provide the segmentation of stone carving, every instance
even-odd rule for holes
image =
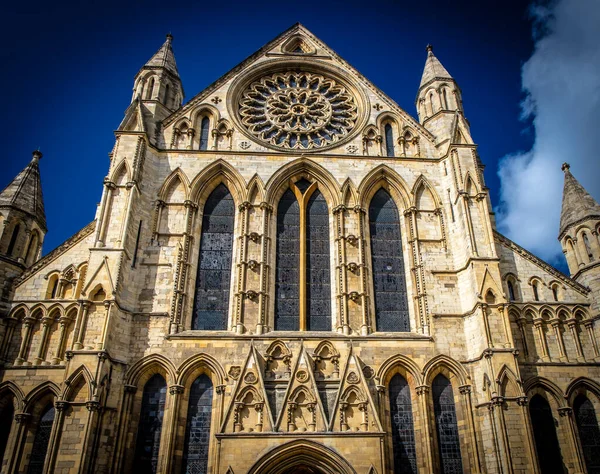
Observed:
[[[296,374],[296,378],[299,382],[303,383],[307,381],[308,379],[308,374],[307,372],[303,370],[299,370]]]
[[[241,371],[241,367],[239,366],[232,366],[229,370],[228,374],[232,379],[237,380],[240,375]]]
[[[252,372],[248,372],[244,377],[244,382],[248,383],[249,384],[254,384],[257,382],[257,378],[255,374]]]
[[[351,371],[352,372],[349,372],[346,378],[346,381],[351,384],[357,384],[359,381],[360,380],[358,376],[355,372]]]
[[[357,107],[355,98],[345,87],[337,83],[334,79],[307,72],[286,72],[267,76],[251,84],[240,100],[239,114],[242,122],[253,135],[270,145],[281,148],[302,150],[320,148],[338,141],[349,133],[355,126],[357,119]]]
[[[240,141],[240,149],[241,147],[244,151],[245,150],[249,149],[251,145],[250,142],[246,141],[242,141],[241,143]]]
[[[358,146],[354,145],[348,145],[346,148],[347,151],[352,154],[356,154],[358,151]]]
[[[374,377],[375,373],[372,367],[368,366],[366,366],[362,369],[364,377],[368,380],[372,379]]]

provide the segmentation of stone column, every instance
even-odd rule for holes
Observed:
[[[269,236],[270,220],[272,209],[266,202],[261,202],[260,207],[262,211],[262,236],[255,234],[251,234],[250,238],[255,242],[261,241],[260,284],[259,299],[259,319],[256,330],[257,335],[267,331],[269,324],[267,320],[269,297],[268,299],[270,270],[269,259],[270,255],[269,250],[271,240]]]
[[[125,452],[128,447],[127,444],[129,436],[130,420],[133,409],[134,399],[137,387],[133,385],[124,385],[123,405],[122,403],[120,418],[118,424],[118,428],[117,439],[115,443],[115,449],[116,453],[113,463],[113,471],[118,473],[123,472],[125,460]],[[164,472],[160,470],[160,459],[164,459],[164,456],[159,456],[159,467],[156,472]]]
[[[112,301],[106,300],[104,301],[105,313],[105,317],[101,337],[96,344],[96,350],[105,350],[108,337],[110,323],[112,310]]]
[[[18,322],[18,320],[12,317],[10,317],[5,320],[6,328],[0,349],[0,359],[7,360],[8,351],[14,334],[14,330]]]
[[[72,319],[64,316],[59,319],[59,337],[56,352],[51,362],[52,365],[56,365],[62,362],[64,356],[67,332],[68,327]]]
[[[598,351],[598,346],[593,329],[594,324],[594,320],[586,320],[585,322],[584,320],[584,325],[587,331],[594,351],[594,355],[596,358],[600,356],[599,349]]]
[[[68,408],[69,404],[67,401],[59,400],[54,403],[54,407],[56,411],[56,415],[52,427],[47,452],[47,456],[46,465],[44,471],[45,473],[50,474],[54,473],[55,464],[56,462],[62,433],[62,429],[64,418],[64,411]]]
[[[556,337],[559,349],[560,359],[564,361],[568,360],[566,353],[563,336],[560,330],[561,323],[560,319],[557,318],[550,321],[551,325],[554,330],[555,336]]]
[[[1,472],[12,473],[17,473],[24,446],[28,423],[31,416],[29,413],[20,412],[14,414],[14,429],[10,433],[8,442],[5,451],[5,460],[6,458],[5,469]]]
[[[45,357],[46,347],[48,343],[48,332],[54,320],[48,316],[42,318],[41,322],[42,326],[42,331],[40,343],[37,356],[34,361],[34,365],[39,365],[43,362]]]
[[[164,432],[165,440],[165,467],[163,472],[168,474],[173,472],[174,464],[173,462],[175,446],[177,435],[177,431],[179,412],[179,407],[184,389],[183,385],[173,385],[169,387],[170,399],[170,415],[168,420],[163,420],[163,425],[167,428]]]
[[[527,442],[528,453],[531,464],[530,469],[533,474],[539,474],[540,471],[534,439],[533,431],[527,406],[528,404],[528,398],[525,396],[519,396],[517,399],[518,406],[521,407],[521,414],[525,430],[525,435]]]
[[[574,340],[577,353],[577,358],[579,361],[583,361],[584,357],[582,345],[577,328],[577,319],[573,318],[566,321],[569,329]]]
[[[23,324],[25,328],[25,331],[16,360],[14,365],[22,365],[25,361],[27,355],[27,351],[29,347],[30,341],[32,334],[32,328],[36,321],[35,318],[28,316],[23,319]]]
[[[423,425],[423,434],[422,439],[426,440],[423,444],[423,449],[425,472],[430,473],[434,473],[433,448],[432,440],[434,435],[433,431],[435,427],[431,426],[431,411],[429,408],[429,399],[430,387],[426,385],[416,387],[416,391],[418,400],[419,417]]]
[[[74,350],[81,350],[83,347],[83,343],[85,335],[86,329],[89,310],[91,303],[90,301],[83,301],[81,307],[81,311],[78,331],[76,331],[76,341],[74,344]]]
[[[354,211],[355,215],[358,220],[358,238],[356,238],[357,245],[358,243],[360,291],[362,295],[362,318],[361,335],[367,335],[373,331],[373,322],[370,317],[370,307],[368,293],[366,253],[365,244],[365,220],[366,210],[359,206],[355,206]],[[352,240],[349,235],[346,240],[352,245]],[[347,331],[350,332],[350,328],[348,327]]]
[[[526,327],[527,321],[525,317],[521,316],[516,320],[523,343],[524,354],[527,359],[529,359],[529,351],[526,334]]]
[[[478,444],[476,438],[476,429],[473,415],[473,411],[471,396],[471,385],[464,385],[459,387],[459,391],[462,396],[463,407],[465,414],[468,433],[473,455],[472,462],[472,473],[481,473],[481,463]]]
[[[569,444],[571,445],[572,461],[575,467],[574,474],[582,474],[587,472],[584,462],[584,455],[578,439],[577,430],[573,417],[573,411],[571,407],[562,407],[558,409],[560,417],[566,420],[568,431]]]
[[[190,126],[187,130],[188,142],[186,149],[191,150],[193,149],[193,138],[195,134],[195,129],[191,127]]]
[[[542,350],[542,355],[541,359],[544,361],[549,361],[549,355],[547,343],[543,327],[543,318],[536,318],[533,322],[535,328],[538,334],[538,336]]]
[[[114,183],[107,178],[104,179],[104,190],[100,208],[99,217],[100,217],[97,223],[96,238],[95,247],[104,247],[104,241],[107,217],[110,210],[113,191],[116,187],[115,183]]]

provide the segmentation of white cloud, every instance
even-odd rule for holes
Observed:
[[[534,25],[535,51],[522,68],[522,86],[528,97],[521,103],[523,118],[533,118],[535,140],[531,151],[517,153],[504,157],[499,164],[498,174],[501,180],[500,205],[497,210],[499,230],[517,242],[551,263],[557,263],[563,256],[557,239],[562,196],[563,176],[560,167],[563,162],[569,162],[574,175],[595,198],[600,196],[600,30],[600,2],[596,0],[559,0],[547,8],[535,4],[531,9]]]

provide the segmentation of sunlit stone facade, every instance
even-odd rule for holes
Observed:
[[[118,130],[95,220],[55,250],[39,258],[46,227],[38,166],[41,152],[0,195],[0,273],[2,322],[0,336],[0,456],[4,473],[111,473],[320,474],[600,472],[598,414],[600,403],[598,328],[599,305],[600,207],[565,168],[565,194],[560,234],[572,277],[565,276],[497,232],[480,160],[465,118],[459,86],[429,49],[416,103],[418,118],[413,118],[301,25],[296,24],[186,103],[171,44],[171,36],[135,77],[132,102]]]

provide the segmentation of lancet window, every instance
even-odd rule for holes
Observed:
[[[555,426],[555,421],[553,417],[551,408],[547,400],[540,395],[534,395],[530,400],[529,408],[540,469],[541,473],[551,473],[556,472],[556,467],[563,465],[560,449]]]
[[[369,222],[374,288],[374,293],[376,324],[376,331],[401,332],[406,332],[410,331],[408,305],[400,225],[398,210],[390,194],[383,187],[373,196],[369,209]]]
[[[512,282],[509,280],[507,280],[507,284],[509,295],[509,300],[511,301],[516,301],[514,288]]]
[[[211,427],[211,422],[213,391],[213,386],[209,376],[202,374],[193,383],[190,391],[183,461],[183,474],[208,473],[208,461]]]
[[[583,240],[586,251],[588,258],[591,263],[594,259],[593,253],[591,247],[589,240],[588,235],[584,233],[583,236]]]
[[[394,461],[394,474],[417,474],[416,453],[410,388],[405,378],[398,373],[391,379],[389,388],[390,396],[390,409],[392,429],[392,434]]]
[[[3,401],[0,404],[0,463],[2,462],[8,442],[13,422],[14,412],[13,397],[5,397]]]
[[[209,131],[210,125],[210,121],[209,117],[205,116],[201,119],[200,134],[200,139],[199,150],[208,150],[209,138],[210,134]]]
[[[165,405],[167,386],[165,380],[159,373],[150,378],[144,387],[140,419],[138,429],[135,457],[135,470],[141,474],[153,474],[157,472],[158,459]]]
[[[574,406],[574,412],[580,440],[588,473],[592,474],[596,474],[600,473],[600,430],[594,407],[591,401],[585,395],[580,395],[575,399]]]
[[[28,474],[42,474],[44,471],[44,465],[55,415],[55,408],[50,404],[43,412],[37,429],[33,445],[29,462]]]
[[[438,449],[441,473],[446,474],[462,474],[463,471],[456,412],[452,386],[450,382],[447,378],[440,374],[433,381],[432,388]]]
[[[226,185],[220,184],[210,195],[205,204],[202,222],[202,230],[193,314],[192,328],[204,330],[226,330],[228,318],[233,242],[235,207],[233,199]]]
[[[384,127],[385,142],[386,150],[386,156],[391,157],[395,156],[394,149],[394,137],[392,125],[388,123]]]
[[[316,183],[312,183],[303,178],[294,183],[290,183],[290,187],[284,194],[279,202],[277,216],[277,248],[275,330],[299,330],[328,331],[332,330],[331,310],[330,255],[329,232],[329,214],[327,204]]]
[[[15,248],[17,240],[20,230],[20,224],[16,224],[13,230],[7,251],[7,255],[12,257],[15,250]]]

